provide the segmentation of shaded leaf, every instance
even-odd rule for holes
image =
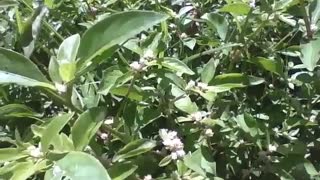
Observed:
[[[264,68],[264,69],[281,76],[283,75],[283,65],[280,61],[276,60],[270,60],[263,57],[257,57],[259,58],[255,58],[252,62],[263,68]]]
[[[176,71],[180,73],[184,73],[186,74],[193,75],[194,73],[186,64],[178,59],[172,58],[166,57],[168,58],[164,58],[162,62],[161,60],[161,65],[170,69]]]
[[[83,150],[89,143],[98,130],[106,116],[106,112],[105,108],[99,107],[95,108],[92,108],[81,114],[71,129],[72,139],[76,150]]]
[[[309,42],[305,44],[300,44],[301,51],[301,55],[300,58],[302,62],[309,71],[313,71],[316,66],[318,61],[319,61],[320,57],[320,37],[316,37],[318,38],[316,40],[312,40]]]
[[[132,142],[131,142],[121,149],[118,152],[114,157],[113,160],[114,162],[120,160],[120,159],[124,159],[140,155],[149,151],[155,147],[156,146],[156,142],[152,140],[144,139],[140,139]]]
[[[254,76],[246,75],[238,73],[228,73],[230,74],[225,74],[216,76],[210,83],[210,84],[218,86],[228,87],[233,88],[239,87],[243,87],[257,85],[264,83],[266,81],[262,78],[256,77]]]
[[[113,180],[123,180],[127,178],[129,176],[135,172],[138,167],[139,166],[137,166],[130,162],[122,162],[124,163],[119,163],[115,164],[108,169],[109,174],[112,179]]]
[[[202,16],[202,18],[206,20],[207,20],[208,24],[211,26],[215,29],[216,29],[218,34],[222,40],[225,40],[226,36],[228,32],[228,27],[229,25],[225,17],[219,14],[215,13],[208,13]]]
[[[58,116],[54,117],[47,121],[51,122],[46,126],[46,127],[43,132],[41,140],[41,147],[44,153],[45,152],[48,150],[49,146],[54,138],[59,135],[59,133],[62,129],[68,122],[72,117],[75,114],[65,114]]]
[[[216,69],[219,63],[219,60],[211,59],[204,67],[201,73],[201,81],[205,83],[209,83],[213,78],[215,74]]]

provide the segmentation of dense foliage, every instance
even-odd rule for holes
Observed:
[[[165,179],[189,180],[194,179],[320,179],[320,132],[319,121],[320,99],[320,70],[317,63],[320,58],[320,36],[318,32],[320,13],[320,0],[80,0],[0,0],[0,179],[24,180],[31,179],[57,180],[64,179],[80,180]]]

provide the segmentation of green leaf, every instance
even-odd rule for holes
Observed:
[[[49,146],[54,138],[55,137],[57,136],[62,129],[69,121],[73,116],[75,114],[62,114],[64,115],[57,116],[47,120],[51,122],[48,124],[43,132],[41,140],[41,147],[44,153],[45,152],[48,150]]]
[[[50,77],[53,82],[57,82],[61,84],[62,82],[62,78],[60,77],[59,66],[59,65],[55,57],[51,57],[49,64],[48,71]]]
[[[176,86],[172,86],[172,94],[179,99],[175,101],[174,104],[179,110],[186,112],[190,114],[191,114],[198,111],[198,105],[197,107],[196,103],[192,102],[189,96],[185,94],[185,92],[177,87]]]
[[[161,65],[170,69],[176,71],[180,73],[184,73],[186,74],[193,75],[194,73],[186,64],[178,59],[172,58],[166,57],[168,58],[164,58],[162,62],[161,60]]]
[[[313,71],[316,66],[318,61],[319,61],[320,57],[320,37],[316,37],[317,39],[311,41],[305,44],[300,44],[301,51],[301,55],[300,58],[302,62],[309,71]]]
[[[201,152],[201,150],[199,149],[197,150],[191,154],[187,154],[184,158],[183,160],[185,165],[189,168],[191,169],[200,175],[204,176],[205,177],[206,177],[206,173],[202,167],[201,166],[201,159],[203,158]]]
[[[250,10],[250,6],[248,4],[244,3],[231,3],[233,4],[228,4],[222,7],[219,11],[222,12],[227,12],[232,13],[236,15],[246,15],[248,14]]]
[[[230,74],[225,74],[216,76],[210,83],[210,84],[218,86],[234,88],[241,87],[252,86],[261,84],[265,82],[266,81],[262,78],[257,77],[253,76],[246,75],[238,73],[228,73]]]
[[[99,107],[95,108],[92,108],[81,114],[71,129],[72,138],[75,148],[75,149],[80,151],[84,149],[89,143],[98,130],[106,116],[105,108]]]
[[[317,24],[318,21],[320,17],[320,0],[313,0],[309,7],[309,11],[311,14],[311,24]]]
[[[65,156],[61,159],[56,162],[54,166],[54,167],[47,171],[45,175],[44,180],[61,180],[63,176],[65,176],[72,180],[111,180],[111,179],[108,173],[105,169],[100,163],[99,161],[90,155],[82,152],[70,152]],[[59,170],[58,172],[53,170],[54,168]]]
[[[257,135],[258,135],[259,129],[258,130],[258,125],[255,118],[254,118],[250,115],[246,113],[243,115],[239,115],[236,120],[240,126],[243,131],[250,134],[253,138],[254,137]]]
[[[160,14],[155,12],[147,11],[127,11],[125,12],[115,13],[100,21],[94,25],[84,33],[81,42],[78,54],[78,56],[81,60],[80,61],[80,69],[84,68],[87,64],[89,62],[99,54],[115,45],[122,43],[128,39],[134,36],[144,30],[146,30],[166,19],[167,19],[168,15]]]
[[[16,148],[1,148],[0,151],[0,163],[5,163],[5,162],[17,160],[28,156],[28,155],[23,153]]]
[[[35,64],[34,64],[28,59],[20,54],[17,53],[13,51],[2,48],[0,48],[0,64],[1,62],[0,71],[0,84],[5,84],[14,83],[19,85],[28,86],[37,86],[44,87],[52,89],[56,88],[51,84],[49,82],[45,77],[40,71]]]
[[[215,13],[207,13],[201,17],[203,18],[201,19],[205,19],[211,27],[212,27],[217,30],[218,35],[219,35],[222,40],[225,40],[226,36],[228,32],[228,27],[229,25],[225,17],[219,14]]]
[[[219,60],[211,59],[204,67],[201,73],[201,81],[205,83],[209,83],[213,78],[215,74],[216,69],[219,63]]]
[[[57,57],[57,61],[59,65],[59,72],[60,76],[64,82],[68,82],[73,79],[74,79],[76,72],[76,62],[75,64],[77,54],[80,44],[80,38],[79,34],[76,34],[69,37],[63,41],[59,48]]]
[[[113,180],[123,180],[125,179],[132,174],[138,169],[138,168],[139,167],[130,162],[125,162],[121,163],[118,163],[112,166],[108,169],[109,174],[112,179]]]
[[[107,95],[110,92],[111,88],[115,85],[118,79],[123,76],[123,73],[119,70],[112,68],[108,68],[104,73],[102,82],[99,88],[98,94],[99,93],[103,95]]]
[[[143,97],[142,93],[141,92],[139,88],[135,87],[136,86],[132,87],[128,96],[128,98],[134,100],[138,101],[142,101]],[[125,97],[128,93],[129,89],[130,88],[126,85],[123,86],[115,88],[112,88],[111,93],[114,95],[121,96]]]
[[[13,174],[11,178],[9,179],[20,180],[25,180],[29,178],[29,177],[42,170],[48,168],[49,162],[46,160],[41,160],[43,161],[38,161],[35,165],[34,163],[29,161],[30,162],[21,162],[19,163],[15,166],[14,167],[12,171]]]
[[[0,3],[0,8],[4,8],[12,6],[16,6],[19,4],[15,1],[11,0],[1,0]]]
[[[17,117],[33,117],[37,115],[32,109],[24,105],[20,104],[7,104],[9,105],[5,105],[1,107],[0,108],[0,119],[10,118]]]
[[[169,155],[165,157],[159,162],[159,167],[163,167],[168,165],[172,160],[171,155]]]
[[[264,68],[264,69],[281,76],[283,75],[283,64],[278,60],[270,60],[263,57],[258,57],[254,59],[250,62],[252,62],[263,68]]]
[[[65,83],[66,81],[66,83],[74,79],[75,78],[76,70],[76,63],[74,62],[70,63],[64,63],[59,65],[59,72],[60,76]]]
[[[60,46],[58,52],[57,57],[57,61],[60,65],[66,63],[74,62],[76,59],[76,58],[80,44],[80,36],[79,34],[75,34],[65,39]]]
[[[147,152],[154,148],[156,146],[156,142],[152,140],[144,139],[140,139],[131,142],[121,149],[118,152],[114,157],[113,160],[115,162],[119,160],[137,156],[139,155]]]

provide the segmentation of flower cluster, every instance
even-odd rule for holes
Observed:
[[[185,151],[183,150],[184,146],[184,145],[181,141],[179,137],[177,136],[177,132],[175,131],[170,131],[166,129],[160,129],[159,132],[159,134],[162,140],[163,140],[162,142],[166,149],[167,149],[171,151],[171,158],[174,160],[182,157],[185,155]]]

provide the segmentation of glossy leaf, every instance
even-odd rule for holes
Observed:
[[[319,61],[320,57],[320,37],[316,37],[318,38],[316,40],[312,40],[309,42],[305,44],[300,44],[301,51],[301,55],[300,58],[305,67],[310,71],[313,71],[316,66],[318,61]]]
[[[123,73],[119,70],[112,68],[113,69],[108,69],[104,72],[103,79],[103,80],[99,88],[99,93],[105,95],[106,95],[110,92],[111,88],[115,85],[118,79],[123,76]]]
[[[73,180],[111,180],[111,179],[108,173],[105,169],[100,163],[99,161],[90,155],[82,152],[70,152],[61,159],[56,162],[54,166],[54,167],[47,171],[45,175],[44,180],[61,180],[63,176],[65,176]]]
[[[128,158],[140,155],[149,151],[152,149],[156,146],[156,142],[152,140],[144,139],[140,139],[131,142],[125,146],[120,150],[118,152],[114,157],[113,160],[115,162],[119,160]]]
[[[76,150],[83,150],[89,143],[98,130],[106,116],[105,108],[99,107],[97,108],[92,108],[81,114],[71,129],[72,139]]]
[[[241,87],[252,86],[261,84],[265,82],[266,81],[262,78],[236,73],[232,73],[228,74],[225,74],[216,76],[210,83],[217,86],[228,87],[232,88]]]
[[[5,163],[5,162],[17,160],[28,156],[28,155],[24,153],[21,151],[20,151],[16,148],[1,148],[0,151],[0,163]]]
[[[109,174],[112,179],[113,180],[123,180],[125,179],[136,171],[137,168],[138,170],[138,166],[137,166],[130,162],[125,162],[123,163],[119,163],[115,164],[108,169]]]
[[[204,67],[201,73],[201,81],[205,83],[209,83],[213,78],[215,74],[216,69],[219,63],[219,60],[211,59]]]
[[[142,31],[147,29],[165,20],[168,16],[161,14],[149,11],[128,11],[111,15],[104,19],[100,21],[85,32],[82,38],[78,54],[78,56],[81,60],[79,65],[81,67],[85,66],[94,58],[113,46],[122,43],[128,39],[134,36]]]
[[[261,57],[259,57],[252,60],[252,62],[265,69],[266,70],[281,76],[283,75],[283,64],[278,60],[271,60]]]
[[[50,121],[50,122],[46,127],[43,132],[41,140],[41,145],[43,152],[46,152],[48,150],[49,146],[54,138],[57,136],[62,129],[68,122],[72,117],[75,114],[62,114],[64,115],[57,116],[52,118],[46,121]]]
[[[250,10],[250,6],[248,4],[244,3],[230,3],[232,4],[228,4],[222,7],[219,11],[222,12],[227,12],[232,13],[236,15],[244,15],[248,14]]]
[[[206,20],[210,26],[211,26],[215,29],[222,40],[225,40],[226,36],[228,32],[228,27],[229,25],[225,17],[219,14],[215,13],[208,13],[201,17]]]
[[[24,105],[20,104],[7,104],[9,105],[5,105],[1,107],[0,108],[0,119],[10,118],[17,117],[32,117],[37,115],[32,109]]]
[[[7,84],[12,83],[25,86],[37,86],[55,89],[55,87],[51,84],[49,82],[45,77],[40,71],[35,64],[33,64],[30,60],[19,54],[13,51],[2,48],[0,48],[0,64],[1,62],[0,71],[0,84]]]
[[[186,64],[178,59],[172,58],[164,58],[162,62],[161,60],[161,65],[165,67],[180,73],[184,73],[186,74],[193,75],[194,73]]]

